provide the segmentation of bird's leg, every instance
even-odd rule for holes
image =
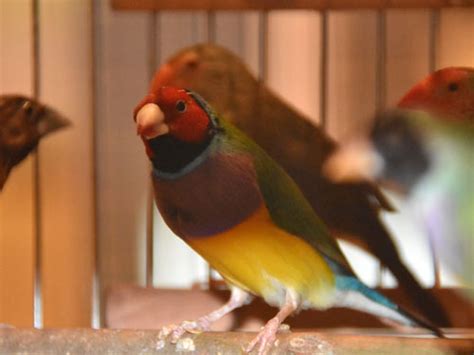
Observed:
[[[254,347],[258,345],[258,355],[264,354],[270,349],[274,342],[276,338],[276,334],[279,328],[283,321],[297,309],[299,305],[299,298],[297,294],[290,290],[287,290],[285,302],[275,317],[269,320],[264,327],[257,336],[251,342],[246,349],[246,352],[250,353]]]
[[[170,328],[164,328],[161,333],[166,337],[171,333],[171,342],[175,342],[186,332],[197,333],[208,330],[213,323],[232,311],[246,304],[250,299],[250,294],[238,287],[232,286],[231,289],[231,296],[227,303],[218,309],[194,321],[185,321],[178,325]]]

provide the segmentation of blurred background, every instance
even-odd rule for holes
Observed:
[[[0,322],[21,326],[65,327],[99,325],[106,291],[119,284],[128,284],[169,288],[188,288],[197,283],[205,284],[210,276],[207,265],[167,229],[151,203],[148,163],[134,128],[131,111],[145,94],[154,71],[179,49],[190,44],[209,41],[225,46],[239,55],[262,80],[301,111],[323,126],[337,141],[344,141],[366,130],[376,109],[391,106],[414,84],[434,69],[449,66],[474,66],[474,8],[412,9],[377,9],[245,11],[169,11],[155,12],[145,10],[147,1],[117,0],[114,9],[111,1],[55,0],[0,0],[0,94],[19,93],[35,97],[59,110],[73,122],[73,126],[43,141],[37,152],[15,169],[0,196]],[[425,234],[395,197],[390,195],[402,213],[384,215],[404,259],[424,286],[431,287],[435,284],[433,261]],[[395,287],[396,281],[370,255],[346,243],[342,246],[359,276],[371,286]],[[457,280],[441,267],[439,282],[442,287],[458,285]]]

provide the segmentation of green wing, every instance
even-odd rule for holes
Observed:
[[[319,252],[330,259],[347,272],[352,273],[352,269],[343,254],[336,241],[331,235],[322,221],[316,214],[301,192],[297,185],[275,161],[271,158],[253,141],[242,132],[232,125],[224,120],[220,120],[221,126],[230,139],[227,149],[241,151],[245,151],[253,156],[259,186],[267,208],[274,223],[286,231],[303,239]]]

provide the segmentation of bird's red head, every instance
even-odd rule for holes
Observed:
[[[146,141],[164,135],[168,135],[182,142],[199,144],[205,140],[208,136],[210,125],[210,119],[209,115],[190,93],[184,89],[169,87],[161,87],[154,90],[143,99],[135,109],[134,116],[137,126],[137,133]]]
[[[460,121],[474,121],[474,68],[451,67],[439,70],[431,74],[412,88],[398,103],[398,107],[409,109],[420,109],[431,113],[437,116]]]

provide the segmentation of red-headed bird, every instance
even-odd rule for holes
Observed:
[[[186,87],[197,92],[230,121],[254,140],[276,161],[281,165],[297,184],[314,210],[337,237],[345,239],[366,249],[380,260],[396,277],[400,286],[409,296],[410,301],[420,309],[426,317],[439,324],[445,325],[449,324],[446,314],[433,295],[421,287],[416,279],[403,263],[389,233],[379,218],[379,209],[391,209],[381,192],[373,185],[367,181],[353,182],[334,182],[324,176],[322,168],[326,160],[337,148],[338,144],[322,130],[254,77],[240,58],[224,48],[211,44],[202,44],[186,48],[175,55],[156,72],[151,85],[150,93],[154,93],[162,86]]]
[[[411,109],[416,109],[428,112],[436,117],[448,120],[474,123],[474,68],[464,67],[449,67],[435,71],[418,83],[406,93],[398,103],[398,108]]]
[[[48,134],[65,127],[69,125],[69,121],[53,109],[30,98],[18,95],[4,95],[0,97],[0,192],[3,188],[12,168],[21,162],[31,151],[35,149],[41,139]]]
[[[269,350],[275,340],[277,330],[285,318],[301,309],[314,308],[347,307],[360,310],[410,326],[426,326],[439,335],[438,330],[406,313],[390,300],[359,281],[332,236],[306,200],[296,184],[270,156],[252,140],[229,122],[217,115],[199,95],[187,90],[164,86],[149,94],[137,107],[134,115],[138,133],[142,138],[153,167],[152,176],[157,207],[169,227],[218,271],[230,286],[231,296],[228,302],[217,310],[192,322],[185,322],[172,328],[171,338],[176,341],[185,331],[206,331],[212,323],[234,309],[245,305],[253,295],[262,297],[266,302],[279,308],[277,315],[269,321],[247,348],[248,353],[256,347],[260,355]]]

